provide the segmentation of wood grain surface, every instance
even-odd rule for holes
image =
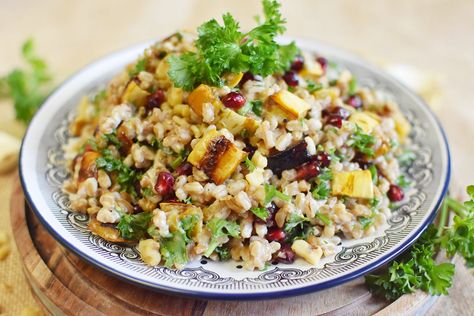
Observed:
[[[262,301],[208,301],[169,295],[155,292],[122,281],[87,263],[60,245],[44,228],[25,202],[22,190],[17,179],[11,198],[11,219],[14,237],[23,263],[26,277],[36,298],[46,313],[55,315],[231,315],[393,315],[402,310],[404,315],[415,314],[429,304],[432,299],[423,292],[405,296],[391,304],[374,297],[367,291],[362,278],[321,292],[283,299]]]

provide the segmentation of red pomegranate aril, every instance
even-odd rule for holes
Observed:
[[[239,87],[242,87],[246,82],[250,80],[255,81],[261,81],[262,79],[262,77],[258,75],[255,75],[250,72],[245,72],[243,75],[243,76],[239,82]]]
[[[320,170],[317,161],[312,161],[301,166],[296,169],[296,179],[299,180],[308,180],[317,176],[318,175]]]
[[[159,108],[161,105],[165,100],[165,94],[163,90],[159,89],[158,88],[155,92],[147,97],[146,110],[149,112],[153,111],[154,108]]]
[[[298,85],[299,81],[298,77],[296,73],[292,71],[287,71],[283,76],[284,81],[286,82],[288,86],[294,87]]]
[[[174,178],[171,173],[167,172],[160,172],[158,176],[157,181],[155,185],[155,189],[159,195],[163,196],[167,196],[173,193],[174,179]]]
[[[398,202],[404,199],[404,193],[402,189],[398,185],[392,184],[391,184],[387,193],[387,195],[391,202]]]
[[[299,55],[298,55],[292,63],[291,66],[291,70],[298,72],[302,70],[304,65],[304,60],[303,56]]]
[[[273,227],[269,229],[266,237],[268,241],[282,241],[285,239],[286,235],[282,228],[277,227]]]
[[[331,158],[329,154],[325,152],[321,151],[315,155],[315,161],[319,162],[318,163],[320,168],[324,168],[329,167],[329,166],[331,162]]]
[[[326,72],[328,64],[328,62],[326,58],[322,57],[319,57],[316,59],[317,61],[320,65],[324,72]]]
[[[346,102],[349,105],[357,109],[362,107],[363,103],[361,98],[357,95],[352,95],[354,96],[350,96]]]
[[[222,101],[225,106],[232,109],[237,110],[244,106],[246,102],[246,100],[244,96],[240,93],[235,91],[229,93],[221,98]]]
[[[343,119],[347,119],[350,115],[351,114],[348,110],[338,106],[334,106],[336,107],[331,107],[323,110],[322,113],[322,118],[333,115],[337,115],[341,117]]]
[[[271,202],[266,208],[269,213],[269,215],[265,223],[267,227],[271,227],[275,226],[275,215],[277,211],[277,207],[275,203],[273,202]]]
[[[326,123],[326,124],[334,126],[338,128],[341,128],[342,126],[342,117],[339,115],[331,115],[327,118]]]
[[[192,174],[192,170],[193,166],[188,162],[185,162],[178,166],[175,171],[178,176],[184,175],[188,175],[187,176]]]
[[[291,247],[289,244],[283,243],[277,255],[277,260],[279,263],[283,263],[290,264],[294,262],[295,258],[295,254],[291,248]]]

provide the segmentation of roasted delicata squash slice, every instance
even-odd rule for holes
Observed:
[[[198,142],[188,157],[189,162],[196,167],[202,170],[217,184],[223,183],[234,171],[247,154],[238,148],[221,133],[213,130],[206,133]]]
[[[133,78],[132,81],[131,79],[125,88],[125,89],[122,95],[122,102],[134,104],[136,106],[145,106],[147,101],[147,97],[151,94],[145,90],[141,89],[137,83]]]
[[[225,128],[235,135],[239,134],[244,129],[250,132],[250,133],[254,133],[258,127],[258,123],[255,119],[241,115],[234,111],[230,109],[225,108],[222,112],[220,119],[218,123],[218,127]]]
[[[239,83],[243,76],[243,73],[241,72],[237,73],[231,73],[227,74],[224,76],[225,82],[226,85],[231,88],[235,87]]]
[[[373,198],[374,194],[372,176],[369,170],[354,170],[356,171],[342,172],[338,172],[334,174],[332,182],[332,195],[342,195],[357,198],[362,198],[369,199]]]
[[[289,119],[296,119],[304,117],[307,112],[311,107],[308,103],[299,97],[292,93],[286,90],[281,90],[270,97],[273,104],[276,105],[283,115]]]
[[[196,114],[202,116],[202,111],[204,103],[209,103],[213,105],[216,111],[222,108],[222,104],[218,98],[213,94],[211,87],[207,86],[208,85],[201,84],[189,94],[188,99],[189,104]]]
[[[374,128],[380,124],[380,118],[377,114],[370,112],[353,112],[349,118],[349,121],[357,125],[361,128],[364,133],[369,134],[373,131]]]
[[[98,221],[95,216],[91,216],[91,218],[88,224],[89,229],[93,234],[97,235],[110,242],[123,243],[130,242],[130,240],[123,239],[120,235],[120,231],[112,225],[110,224],[105,224]]]
[[[83,154],[78,175],[78,181],[81,182],[91,177],[93,177],[97,178],[97,169],[96,160],[101,156],[98,152],[90,151]]]

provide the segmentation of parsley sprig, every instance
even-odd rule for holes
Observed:
[[[224,83],[222,76],[227,73],[236,73],[249,71],[255,74],[265,76],[276,73],[283,72],[288,69],[298,50],[295,44],[282,45],[276,44],[275,37],[285,31],[284,25],[286,21],[282,17],[280,11],[280,4],[275,0],[262,0],[265,21],[248,32],[244,33],[239,30],[239,24],[231,14],[227,13],[222,16],[223,26],[215,18],[198,27],[198,38],[195,42],[196,52],[188,52],[178,56],[170,56],[169,61],[169,76],[176,86],[189,91],[202,83],[221,87]]]
[[[366,276],[366,282],[371,291],[390,300],[394,300],[404,294],[411,293],[418,289],[425,291],[433,295],[448,295],[448,290],[452,285],[455,265],[451,263],[444,263],[436,264],[433,258],[437,250],[444,249],[449,257],[460,254],[465,260],[466,266],[474,267],[474,186],[470,185],[467,190],[470,200],[463,204],[448,196],[445,200],[441,208],[438,226],[430,225],[417,242],[398,260],[391,263],[386,271],[380,274]],[[454,212],[453,225],[445,226],[449,216],[449,210]]]
[[[22,56],[29,68],[16,68],[5,76],[0,78],[0,99],[5,98],[9,98],[13,100],[16,117],[16,119],[26,124],[29,123],[36,111],[43,102],[50,91],[50,86],[51,78],[48,67],[45,61],[37,55],[33,40],[29,38],[22,46]]]

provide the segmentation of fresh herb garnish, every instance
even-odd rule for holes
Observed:
[[[355,95],[355,94],[357,90],[357,81],[355,77],[352,77],[348,84],[348,93],[350,96]]]
[[[41,58],[37,56],[35,49],[33,40],[30,39],[22,44],[22,56],[28,65],[28,69],[16,68],[14,69],[4,77],[0,77],[0,99],[5,98],[11,98],[14,104],[16,119],[26,124],[29,123],[36,111],[43,102],[50,91],[49,85],[51,78],[46,62]]]
[[[140,58],[134,66],[132,70],[129,71],[129,77],[133,77],[137,76],[140,72],[145,70],[147,61],[145,58]]]
[[[211,233],[211,239],[208,248],[204,254],[204,256],[209,257],[219,245],[223,237],[231,236],[234,237],[238,237],[240,233],[240,227],[237,223],[218,218],[214,218],[207,222],[206,226]]]
[[[254,100],[250,102],[252,106],[252,110],[255,114],[256,115],[260,117],[262,116],[263,108],[263,102],[260,100]]]
[[[229,248],[225,246],[220,246],[215,249],[215,253],[216,252],[218,256],[220,261],[227,261],[231,259],[231,254]]]
[[[285,224],[284,228],[286,236],[286,242],[292,242],[297,239],[305,239],[314,232],[314,227],[310,223],[308,218],[304,216],[295,213],[291,213]]]
[[[266,208],[260,207],[255,207],[257,208],[252,208],[250,209],[253,214],[264,221],[266,221],[267,220],[269,216],[269,212]]]
[[[327,215],[320,213],[316,213],[315,217],[322,221],[325,225],[330,226],[328,225],[332,225],[332,221]]]
[[[108,172],[117,172],[117,181],[120,185],[122,191],[126,191],[136,197],[137,193],[134,184],[142,177],[142,173],[137,170],[133,169],[127,165],[121,160],[115,157],[109,149],[104,149],[102,152],[102,156],[96,159],[96,164],[98,169],[103,169]]]
[[[224,82],[222,76],[226,73],[236,73],[249,71],[254,74],[265,76],[276,73],[283,72],[289,68],[290,63],[298,52],[295,44],[280,45],[275,42],[276,35],[281,34],[285,31],[285,21],[279,12],[280,4],[274,0],[263,0],[264,22],[246,33],[240,32],[238,23],[230,13],[222,15],[223,25],[220,25],[215,18],[203,24],[198,28],[198,38],[195,43],[197,52],[187,52],[180,56],[170,56],[169,61],[169,75],[175,86],[184,88],[189,91],[202,83],[214,86],[222,86]]]
[[[164,263],[166,267],[170,268],[174,266],[178,266],[186,264],[188,261],[187,248],[187,243],[189,240],[185,232],[181,229],[171,232],[171,236],[167,238],[162,238],[160,241],[160,252],[164,260]]]
[[[374,157],[374,149],[372,148],[376,141],[375,142],[375,137],[371,135],[363,133],[362,129],[357,125],[356,126],[356,130],[349,140],[348,143],[349,146],[353,147],[360,152],[370,157]]]
[[[360,216],[359,218],[358,216],[358,220],[361,225],[362,229],[365,230],[371,226],[374,222],[374,219],[371,217],[364,217]]]
[[[154,194],[153,190],[151,188],[147,187],[142,187],[141,190],[142,196],[147,197],[153,196]]]
[[[369,166],[368,169],[370,171],[373,183],[376,184],[377,184],[378,174],[376,166],[372,164],[372,165]]]
[[[103,134],[102,136],[105,141],[109,144],[113,145],[117,148],[120,149],[121,145],[121,143],[117,137],[116,132],[114,132],[107,134]]]
[[[193,202],[191,197],[188,197],[180,201],[186,204],[192,204]]]
[[[149,212],[143,212],[136,214],[124,214],[121,218],[117,226],[117,228],[120,232],[122,238],[133,240],[138,240],[144,237],[146,233],[153,214]]]
[[[407,180],[405,176],[403,174],[399,176],[396,182],[397,182],[398,186],[400,186],[402,188],[406,188],[410,186],[411,185],[411,181]]]
[[[182,149],[178,155],[178,157],[171,162],[171,166],[174,170],[180,166],[186,159],[189,154],[189,150],[185,148],[186,149]]]
[[[265,193],[264,205],[266,205],[271,202],[274,198],[277,198],[284,201],[288,202],[292,199],[290,197],[278,191],[273,185],[266,184],[264,185]]]
[[[323,85],[321,83],[317,83],[311,80],[306,80],[307,84],[307,90],[311,93],[312,93],[319,90],[323,88]]]
[[[474,267],[474,186],[468,186],[466,190],[471,199],[463,204],[448,196],[442,205],[440,213],[438,226],[430,225],[417,242],[397,261],[390,264],[387,271],[381,274],[366,276],[366,282],[371,291],[390,300],[394,300],[404,294],[414,292],[417,288],[434,295],[446,295],[453,282],[455,264],[449,263],[436,264],[433,258],[437,249],[444,249],[450,258],[457,254],[465,259],[466,266]],[[453,211],[455,214],[452,226],[444,227],[449,217],[449,211]]]
[[[251,172],[255,170],[256,168],[255,164],[247,157],[246,158],[244,161],[244,163],[249,170]]]
[[[328,198],[330,191],[330,184],[329,182],[332,178],[332,173],[330,169],[328,168],[324,168],[318,175],[315,180],[315,186],[312,192],[312,196],[317,200],[323,200],[327,198]]]

